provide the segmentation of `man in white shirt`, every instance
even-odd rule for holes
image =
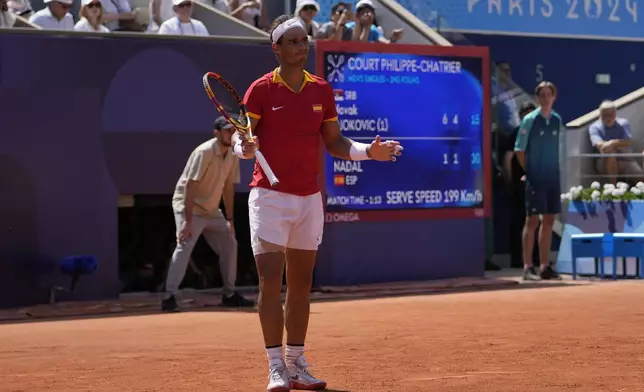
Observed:
[[[173,4],[173,10],[176,16],[163,22],[158,31],[159,34],[180,35],[209,36],[207,29],[201,21],[191,18],[193,6],[192,0],[172,0]]]
[[[175,296],[184,277],[194,247],[201,234],[218,255],[223,284],[222,305],[232,307],[251,307],[255,304],[235,292],[235,287],[237,272],[237,245],[233,220],[234,184],[240,181],[239,159],[231,150],[231,138],[236,129],[223,117],[218,117],[214,123],[215,137],[199,145],[191,154],[175,189],[172,202],[176,223],[177,243],[167,275],[165,290],[167,294],[161,305],[163,311],[172,312],[179,311]],[[219,206],[223,197],[226,216],[225,218]]]
[[[43,9],[35,13],[29,18],[29,22],[37,25],[47,30],[66,30],[70,31],[74,29],[74,21],[72,15],[68,12],[71,8],[74,0],[44,0],[44,3],[48,5]]]

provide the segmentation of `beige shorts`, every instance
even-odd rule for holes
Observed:
[[[275,191],[263,188],[256,187],[250,190],[249,201],[249,217],[251,240],[254,255],[268,253],[266,246],[262,246],[262,240],[285,248],[305,250],[317,250],[322,240],[324,217],[321,193],[305,196],[299,196]]]
[[[618,174],[636,175],[640,174],[644,174],[642,167],[636,161],[632,160],[617,160],[618,170]],[[597,170],[602,174],[606,174],[605,164],[605,160],[601,158],[597,160]]]

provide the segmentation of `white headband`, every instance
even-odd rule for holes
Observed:
[[[306,30],[304,26],[300,20],[296,18],[292,18],[282,23],[276,27],[272,33],[272,42],[275,43],[281,38],[283,34],[290,30],[295,28],[299,28],[306,32]]]

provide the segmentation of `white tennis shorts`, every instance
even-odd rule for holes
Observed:
[[[257,187],[253,187],[250,192],[249,199],[249,213],[251,244],[255,255],[268,252],[262,246],[261,240],[291,249],[308,250],[317,250],[322,240],[324,221],[322,198],[320,193],[306,196],[299,196]]]

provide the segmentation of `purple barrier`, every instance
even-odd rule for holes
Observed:
[[[0,197],[0,221],[3,234],[0,238],[0,307],[45,302],[52,284],[67,284],[68,280],[58,272],[57,263],[65,256],[90,253],[98,258],[100,265],[96,274],[80,280],[77,298],[88,299],[115,297],[120,291],[118,273],[117,202],[119,194],[170,194],[190,152],[194,147],[211,136],[211,124],[217,114],[201,86],[201,77],[206,71],[215,70],[227,77],[241,92],[256,78],[276,65],[270,46],[253,43],[229,43],[216,40],[172,39],[67,35],[50,35],[7,31],[0,35],[0,105],[3,119],[0,131],[0,179],[4,185]],[[251,172],[250,162],[245,162],[240,191],[247,190]],[[252,62],[241,62],[239,58],[253,58]]]
[[[47,302],[51,285],[70,283],[58,270],[58,262],[67,255],[92,254],[100,261],[96,274],[80,279],[77,297],[81,299],[115,298],[120,291],[118,253],[117,202],[119,194],[170,194],[190,152],[197,144],[211,136],[211,125],[216,113],[201,87],[201,77],[206,71],[215,70],[223,75],[240,91],[244,91],[252,81],[277,65],[269,46],[256,43],[232,43],[211,39],[148,38],[71,34],[50,35],[7,31],[0,34],[0,106],[3,112],[0,133],[0,179],[3,185],[0,204],[0,307]],[[367,282],[483,275],[483,219],[442,220],[426,221],[367,222],[328,225],[316,272],[316,284],[355,284]],[[237,191],[247,191],[252,170],[249,162],[243,162],[242,182]],[[314,72],[315,53],[311,53],[309,69]]]

